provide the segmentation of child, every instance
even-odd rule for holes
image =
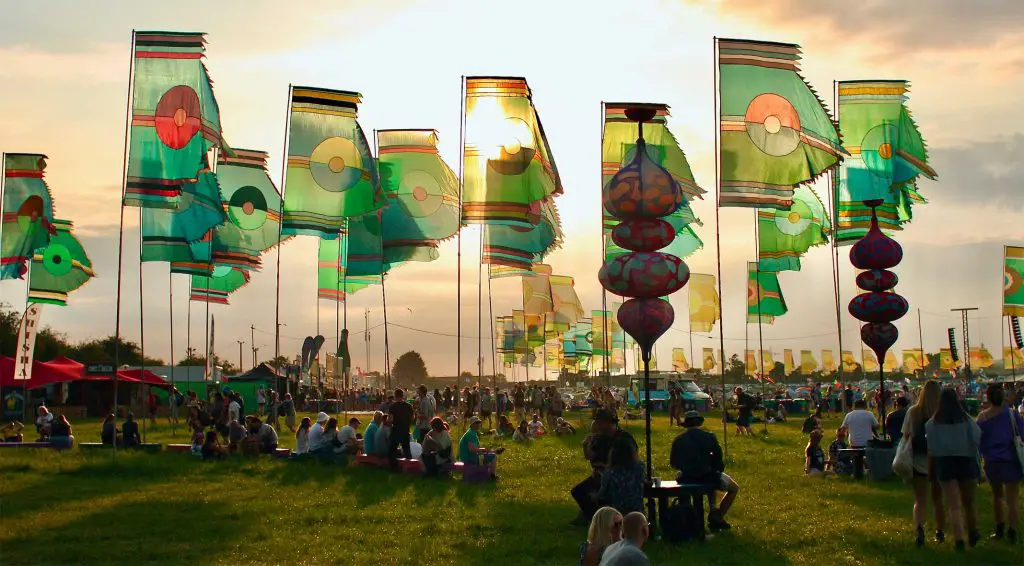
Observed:
[[[576,435],[576,429],[570,424],[561,417],[558,417],[556,421],[556,426],[554,432],[556,436],[569,435]]]
[[[820,429],[814,429],[809,435],[809,440],[805,450],[805,474],[812,476],[825,475],[825,454],[820,442],[824,432]]]
[[[517,428],[513,434],[513,440],[517,442],[529,442],[535,439],[530,434],[527,421],[522,420]]]
[[[499,424],[498,428],[496,432],[496,436],[510,436],[515,433],[516,427],[513,425],[511,423],[506,415],[503,414],[499,416]]]
[[[529,424],[529,432],[530,436],[535,438],[543,435],[546,431],[544,426],[540,419],[538,414],[534,414],[533,419]]]
[[[194,426],[194,432],[191,443],[191,454],[200,457],[202,456],[202,448],[205,441],[205,437],[203,429],[201,425],[197,426]]]
[[[830,467],[833,472],[839,474],[846,474],[851,473],[849,462],[840,462],[839,457],[839,450],[848,448],[847,435],[847,431],[845,427],[839,427],[836,431],[836,436],[829,448],[829,459],[826,463],[826,470]]]

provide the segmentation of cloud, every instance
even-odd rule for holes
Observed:
[[[1006,209],[1013,209],[1019,213],[1024,204],[1021,200],[1020,182],[1024,175],[1024,162],[1020,159],[1024,152],[1024,133],[998,139],[978,141],[973,143],[936,148],[930,151],[930,161],[939,173],[939,182],[926,184],[926,196],[957,202],[969,201],[975,203],[983,203]]]
[[[899,2],[868,0],[857,3],[845,3],[835,8],[828,8],[818,0],[777,0],[773,2],[758,0],[717,0],[716,4],[720,13],[760,20],[771,25],[794,29],[824,25],[838,43],[851,37],[870,41],[880,50],[894,54],[893,49],[924,49],[936,51],[950,51],[966,47],[993,46],[1004,40],[1024,36],[1024,2],[1009,0],[906,0]],[[700,5],[707,2],[687,0]]]

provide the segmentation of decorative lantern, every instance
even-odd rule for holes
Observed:
[[[670,224],[662,219],[676,211],[684,203],[682,190],[669,172],[649,157],[643,135],[643,122],[653,120],[657,110],[649,105],[629,105],[625,110],[626,117],[639,125],[635,155],[631,162],[620,169],[603,189],[603,205],[606,211],[621,222],[612,232],[613,241],[619,246],[632,252],[607,261],[599,271],[598,278],[604,288],[614,294],[628,298],[619,309],[617,317],[620,326],[639,344],[644,365],[644,384],[646,425],[647,477],[650,482],[652,474],[651,458],[649,365],[655,341],[670,328],[674,320],[674,311],[670,303],[662,298],[683,288],[691,276],[687,265],[678,257],[657,251],[667,246],[676,237]]]
[[[872,214],[871,226],[866,235],[854,244],[850,251],[850,261],[855,268],[867,270],[859,275],[856,280],[857,286],[866,291],[851,300],[848,309],[851,315],[866,323],[861,328],[861,340],[873,350],[878,360],[883,360],[887,351],[894,345],[899,336],[898,329],[892,322],[903,317],[909,311],[909,304],[905,298],[891,291],[898,282],[898,277],[889,269],[899,264],[903,256],[902,248],[899,243],[884,234],[879,228],[876,207],[882,205],[884,200],[868,200],[862,202],[871,208]],[[884,368],[880,364],[879,371],[880,400],[879,413],[884,420],[885,407]]]

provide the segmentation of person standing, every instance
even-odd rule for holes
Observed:
[[[264,388],[261,383],[256,393],[256,399],[258,407],[259,414],[261,417],[265,414],[264,411],[266,403],[266,393]]]
[[[295,404],[290,393],[286,393],[283,404],[285,413],[285,423],[292,432],[295,432],[296,416]]]
[[[431,419],[435,416],[436,410],[436,406],[435,401],[425,385],[420,385],[417,391],[419,395],[415,420],[415,440],[421,443],[426,435],[431,429],[430,424]]]
[[[402,457],[409,460],[412,456],[411,451],[410,427],[413,422],[413,409],[405,399],[405,392],[400,388],[394,391],[394,400],[388,408],[388,413],[391,417],[391,429],[387,447],[390,468],[397,471],[398,467],[396,449],[400,446],[402,450]]]
[[[493,420],[492,416],[494,409],[494,398],[489,387],[485,387],[480,396],[480,418],[487,421],[486,430],[489,430],[493,428]]]
[[[609,545],[604,551],[599,566],[648,566],[650,562],[642,550],[649,536],[649,526],[646,516],[639,512],[630,512],[623,517],[622,532],[622,539]]]
[[[147,397],[147,405],[150,422],[151,427],[156,425],[156,418],[159,402],[157,397],[151,387],[149,393]]]
[[[955,390],[947,387],[940,395],[938,408],[934,415],[926,424],[926,435],[934,474],[942,489],[949,506],[949,519],[953,526],[957,551],[964,550],[965,522],[968,543],[972,548],[981,539],[976,524],[975,492],[979,476],[978,459],[981,430],[965,411]]]
[[[885,432],[888,437],[894,441],[900,437],[906,415],[909,402],[906,397],[898,397],[895,402],[895,410],[888,414],[885,419]]]
[[[902,428],[903,442],[912,442],[913,462],[913,476],[911,480],[914,493],[913,515],[916,529],[916,543],[919,548],[925,543],[924,526],[926,518],[929,493],[933,502],[933,509],[936,525],[935,540],[940,543],[944,541],[945,513],[942,490],[935,478],[930,472],[930,464],[928,454],[928,441],[926,435],[926,423],[937,410],[941,393],[941,387],[937,381],[929,380],[923,387],[914,406],[909,409]]]
[[[1004,390],[997,384],[990,384],[985,392],[990,406],[979,414],[977,423],[981,430],[980,449],[985,465],[985,475],[992,488],[993,496],[993,509],[996,526],[995,531],[991,538],[996,540],[1006,538],[1009,543],[1016,543],[1020,511],[1019,488],[1024,476],[1024,470],[1016,452],[1014,445],[1017,439],[1024,439],[1024,419],[1011,408],[1007,407]]]
[[[736,424],[736,429],[737,435],[747,434],[749,436],[753,436],[751,425],[755,403],[754,399],[742,389],[742,387],[737,386],[734,390],[735,398],[738,409],[738,414]]]

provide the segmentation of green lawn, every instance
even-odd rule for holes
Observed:
[[[162,454],[25,451],[0,450],[0,564],[209,563],[238,565],[259,563],[573,565],[586,530],[567,526],[576,509],[567,491],[589,471],[579,449],[580,438],[551,438],[527,446],[509,445],[499,464],[499,483],[467,486],[458,481],[426,480],[373,469],[343,468],[308,462],[239,459],[205,463],[183,454]],[[674,546],[651,540],[646,550],[653,564],[815,565],[856,564],[986,564],[1024,565],[1024,548],[985,541],[962,556],[953,552],[950,533],[945,544],[913,548],[910,489],[897,480],[881,483],[832,478],[804,478],[802,472],[804,438],[797,422],[770,426],[769,437],[729,438],[728,472],[741,484],[739,498],[729,517],[734,529],[705,543]],[[657,419],[654,436],[656,474],[669,479],[668,450],[676,431],[668,431],[665,419]],[[978,503],[982,530],[986,537],[992,528],[989,488],[982,485]],[[165,423],[148,432],[150,442],[187,442],[181,428],[174,439]],[[74,423],[79,442],[98,439],[99,424]],[[629,427],[643,447],[643,425],[630,423]]]

